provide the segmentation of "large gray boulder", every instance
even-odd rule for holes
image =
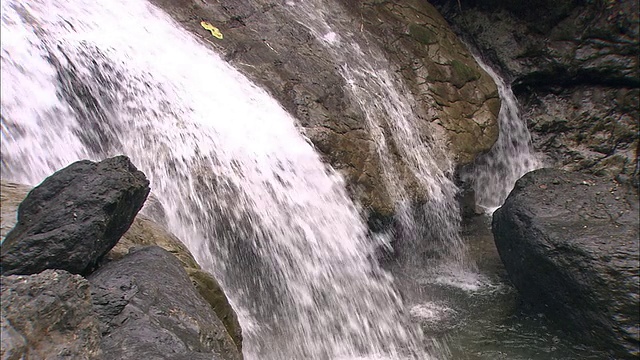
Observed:
[[[493,214],[493,231],[497,248],[512,282],[526,301],[547,314],[565,328],[585,341],[610,350],[616,359],[631,359],[640,356],[640,281],[639,198],[636,190],[606,179],[583,174],[550,169],[542,169],[527,174],[519,180],[503,206]]]
[[[144,174],[136,169],[126,156],[119,156],[97,163],[86,160],[76,162],[45,179],[40,185],[33,189],[19,206],[16,226],[6,237],[2,245],[0,258],[2,275],[33,274],[48,269],[62,269],[72,273],[81,274],[89,272],[97,263],[117,242],[127,230],[142,206],[149,192],[149,183]]]
[[[232,307],[223,289],[213,276],[201,268],[183,243],[165,228],[147,217],[139,213],[127,231],[105,257],[104,261],[114,261],[126,256],[131,248],[152,245],[156,245],[168,251],[178,259],[188,274],[193,284],[200,294],[207,302],[224,325],[237,346],[239,353],[242,349],[242,331],[235,311]],[[33,187],[4,181],[0,181],[0,222],[2,226],[0,236],[3,239],[7,232],[15,225],[18,206]],[[145,209],[157,214],[159,209],[162,214],[161,205],[155,200],[153,208],[149,209],[149,200],[154,198],[150,195],[145,204]]]
[[[211,307],[217,317],[221,320],[240,352],[242,351],[242,330],[236,312],[232,307],[224,291],[216,279],[209,273],[203,270],[183,243],[165,228],[139,213],[132,225],[112,250],[107,254],[106,259],[113,261],[118,260],[127,255],[130,248],[152,245],[158,246],[175,256],[187,272],[192,283],[198,292]]]
[[[210,359],[228,360],[241,359],[241,354],[219,318],[215,315],[210,306],[196,290],[178,259],[165,250],[155,245],[136,249],[119,260],[107,263],[89,276],[95,310],[100,320],[103,338],[101,346],[105,357],[111,359]]]
[[[60,360],[65,359],[77,359],[82,360],[101,359],[99,323],[93,311],[89,282],[78,275],[73,275],[63,270],[46,270],[39,274],[27,276],[2,276],[1,291],[2,325],[1,334],[2,344],[0,352],[3,360],[34,359]]]

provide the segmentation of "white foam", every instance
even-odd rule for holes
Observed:
[[[233,304],[240,309],[241,325],[247,329],[244,346],[248,358],[272,359],[321,358],[400,353],[399,349],[415,346],[420,336],[404,323],[400,298],[392,288],[392,279],[371,259],[376,244],[369,240],[358,208],[348,198],[342,178],[322,163],[318,155],[296,129],[294,120],[277,102],[183,30],[158,9],[141,0],[112,0],[106,1],[2,0],[2,137],[2,178],[35,184],[54,171],[80,158],[100,159],[124,152],[150,178],[152,190],[165,208],[170,229],[185,242],[200,264],[217,275]]]

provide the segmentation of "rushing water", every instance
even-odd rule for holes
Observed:
[[[443,141],[447,137],[434,128],[421,132],[421,127],[429,126],[425,120],[419,118],[412,106],[419,106],[404,83],[393,71],[393,67],[385,57],[384,53],[366,31],[355,31],[350,13],[336,1],[306,0],[305,1],[287,1],[288,9],[299,23],[308,28],[330,53],[348,87],[348,93],[354,103],[358,104],[364,113],[365,121],[380,160],[387,191],[396,204],[395,212],[403,231],[398,246],[409,254],[420,254],[424,252],[443,257],[445,266],[461,272],[466,265],[465,247],[460,237],[460,213],[456,197],[458,190],[452,179],[454,164],[447,153]],[[428,201],[417,208],[413,203],[407,185],[412,180],[418,186],[413,192],[428,194]],[[421,261],[411,261],[416,265],[424,265]],[[395,151],[399,156],[393,157]]]
[[[347,197],[341,178],[322,164],[310,145],[296,132],[295,121],[271,98],[168,19],[162,12],[142,0],[34,0],[28,1],[2,0],[1,62],[2,177],[6,180],[35,184],[54,171],[80,158],[99,159],[124,152],[150,179],[153,193],[166,209],[168,227],[186,243],[201,265],[220,279],[235,306],[240,309],[246,359],[410,358],[427,359],[419,332],[406,323],[401,301],[388,274],[381,269],[372,255],[376,244],[367,234],[358,209]],[[410,141],[406,152],[435,199],[451,197],[452,187],[441,168],[413,157],[416,145]],[[375,81],[391,81],[380,75]],[[355,69],[355,73],[376,69]],[[407,115],[410,109],[397,109]]]
[[[473,168],[467,173],[462,176],[463,180],[471,181],[476,199],[476,205],[484,212],[491,214],[502,205],[518,179],[528,172],[540,168],[541,164],[532,150],[531,137],[523,118],[521,118],[517,100],[509,84],[478,56],[474,56],[479,65],[489,74],[497,85],[501,103],[498,119],[500,130],[498,139],[489,152],[477,158]]]

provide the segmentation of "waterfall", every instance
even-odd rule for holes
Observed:
[[[499,135],[498,139],[489,152],[477,158],[471,170],[461,176],[463,180],[471,183],[476,197],[476,205],[481,211],[491,214],[502,205],[518,179],[528,172],[543,166],[532,151],[531,138],[525,122],[521,117],[517,101],[509,84],[478,56],[473,55],[477,62],[492,78],[497,85],[501,102],[501,106],[498,117],[499,129]]]
[[[460,235],[460,213],[456,197],[458,189],[451,179],[455,165],[449,156],[444,143],[446,135],[434,127],[429,127],[428,120],[419,118],[414,108],[419,106],[403,81],[393,71],[394,66],[388,61],[374,39],[365,31],[355,31],[349,12],[339,3],[319,0],[287,1],[287,7],[295,19],[309,30],[329,52],[348,86],[347,91],[352,101],[360,106],[369,132],[382,166],[387,191],[395,203],[395,212],[403,231],[398,246],[408,254],[420,256],[423,252],[442,257],[444,265],[450,268],[467,266],[465,253],[466,249]],[[406,187],[407,178],[416,183],[418,192],[427,193],[428,202],[418,206],[412,203],[411,195]],[[424,265],[424,259],[406,259],[416,265]]]
[[[404,358],[427,359],[420,332],[408,323],[391,276],[380,268],[373,254],[377,244],[367,234],[359,209],[348,197],[341,177],[322,164],[312,147],[297,131],[294,119],[264,92],[189,35],[156,8],[141,0],[29,0],[2,0],[1,57],[2,179],[33,184],[77,159],[100,159],[123,152],[150,178],[153,193],[165,208],[167,227],[184,241],[202,267],[218,277],[239,314],[245,337],[243,350],[247,359],[399,359]],[[399,136],[408,138],[405,152],[436,202],[449,198],[454,190],[444,171],[430,158],[423,158],[414,133],[401,122],[410,116],[410,109],[397,108]],[[375,82],[392,82],[379,72]]]

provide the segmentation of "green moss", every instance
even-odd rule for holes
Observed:
[[[452,76],[450,81],[455,87],[460,88],[464,86],[467,82],[474,81],[480,79],[481,75],[480,73],[469,66],[458,60],[451,60],[450,64],[452,72]]]
[[[242,347],[242,332],[237,317],[221,287],[215,279],[208,273],[202,270],[194,268],[185,268],[193,284],[202,296],[212,308],[227,330],[232,339],[240,351]]]
[[[437,42],[437,37],[436,33],[432,30],[428,28],[421,25],[415,24],[410,24],[408,29],[409,31],[409,35],[417,41],[423,44],[428,45],[433,44]]]

